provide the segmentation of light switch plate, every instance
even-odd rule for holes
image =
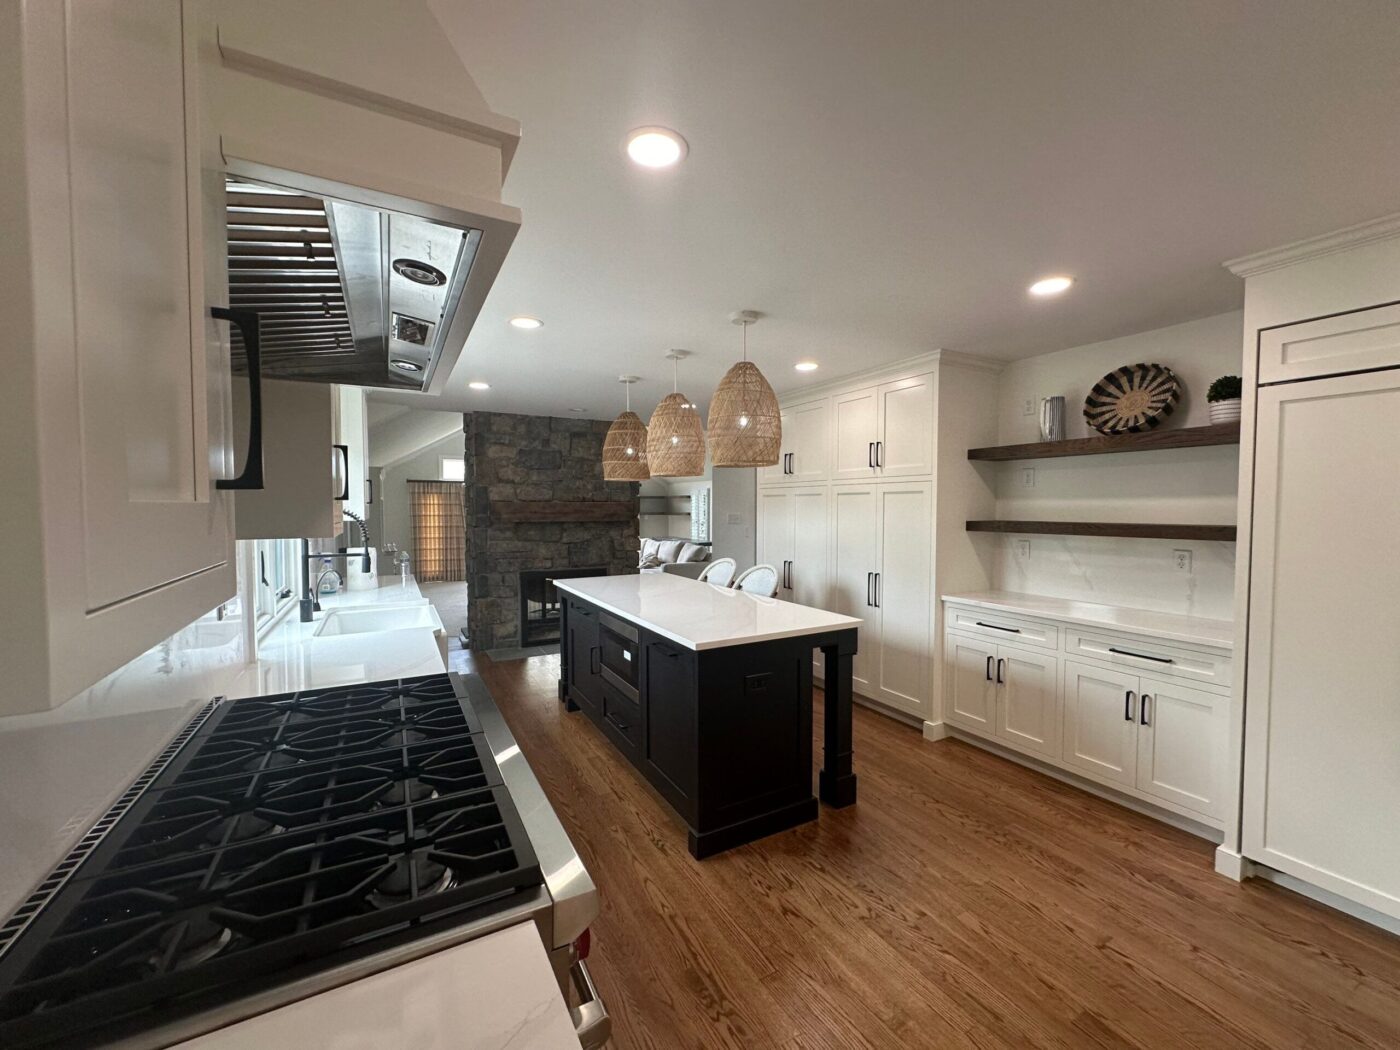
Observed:
[[[727,524],[732,525],[738,525],[743,523],[743,517],[741,513],[731,512],[727,514],[726,519]]]
[[[1024,398],[1023,407],[1023,416],[1034,416],[1036,413],[1036,402],[1035,398]]]
[[[1021,486],[1025,488],[1035,488],[1035,468],[1031,467],[1025,467],[1021,469]]]

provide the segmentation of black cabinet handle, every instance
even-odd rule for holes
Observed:
[[[875,463],[876,467],[884,467],[883,456],[883,442],[878,440],[875,444]]]
[[[249,387],[249,427],[247,453],[242,472],[234,479],[216,479],[215,488],[223,490],[260,490],[264,488],[263,437],[261,393],[260,321],[257,312],[249,310],[213,307],[210,314],[216,319],[228,321],[237,326],[242,334],[248,369]]]
[[[1149,716],[1149,707],[1153,698],[1148,694],[1143,694],[1141,698],[1140,723],[1144,726],[1150,726],[1151,722]]]
[[[986,659],[986,679],[989,683],[993,681],[993,668],[994,658],[992,655],[988,655]]]
[[[610,723],[620,730],[625,732],[630,728],[629,724],[619,721],[610,711],[604,715]]]
[[[872,592],[874,572],[867,572],[867,607],[873,607],[873,599]]]
[[[868,466],[873,469],[875,466],[875,442],[871,441],[868,446]]]
[[[600,647],[590,647],[589,651],[590,669],[590,674],[601,674],[600,657]]]
[[[875,593],[875,599],[874,604],[877,608],[881,607],[881,573],[874,573]]]
[[[980,621],[976,621],[976,626],[987,628],[994,629],[1010,633],[1021,633],[1020,629],[991,624]]]
[[[996,662],[996,684],[1004,684],[1004,666],[1005,662],[1004,658],[998,658]]]
[[[1135,720],[1134,707],[1133,703],[1135,695],[1134,690],[1127,690],[1125,693],[1125,712],[1124,716],[1125,720],[1130,722]]]
[[[342,474],[344,482],[342,492],[334,497],[335,502],[349,500],[350,492],[348,446],[344,444],[334,444],[333,448],[340,454],[342,466]]]
[[[1170,664],[1174,662],[1171,658],[1150,655],[1122,649],[1115,647],[1108,647],[1111,653],[1143,659],[1161,663]]]

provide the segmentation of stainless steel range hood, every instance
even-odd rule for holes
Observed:
[[[509,209],[497,207],[502,214],[476,214],[245,163],[230,164],[226,180],[230,306],[256,311],[260,317],[263,374],[268,377],[421,391],[441,389],[518,227]],[[241,339],[236,330],[231,339],[235,370],[243,368]]]

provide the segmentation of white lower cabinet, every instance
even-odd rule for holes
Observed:
[[[1228,740],[1228,696],[1194,688],[1166,679],[1135,675],[1067,660],[1064,675],[1064,764],[1095,780],[1134,788],[1152,800],[1217,820],[1223,818],[1226,747]]]
[[[1230,695],[1225,687],[1199,687],[1196,678],[1204,665],[1228,681],[1231,655],[1224,648],[1166,647],[1153,638],[1096,633],[1110,659],[1082,659],[1084,626],[950,602],[945,613],[944,650],[943,718],[953,727],[987,739],[1202,824],[1224,826]],[[1031,641],[1004,642],[989,634],[1014,630]],[[1146,671],[1147,661],[1163,661],[1164,671]]]
[[[1058,759],[1060,735],[1058,699],[1058,660],[1055,656],[948,631],[945,637],[945,656],[948,666],[945,718],[957,726],[995,738],[999,743],[1052,760]]]

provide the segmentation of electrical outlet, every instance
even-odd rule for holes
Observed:
[[[1036,399],[1032,397],[1024,398],[1023,405],[1023,416],[1030,417],[1036,415]]]
[[[1021,469],[1021,486],[1024,488],[1034,488],[1036,483],[1035,478],[1035,468],[1031,467],[1025,467]]]
[[[1023,560],[1028,560],[1031,553],[1031,542],[1027,539],[1019,539],[1015,541],[1015,548],[1018,559]]]
[[[1175,550],[1173,553],[1174,567],[1177,572],[1186,574],[1190,574],[1192,570],[1192,550]]]

